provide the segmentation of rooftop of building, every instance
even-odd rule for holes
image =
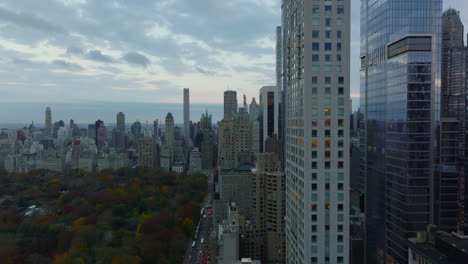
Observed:
[[[237,168],[235,169],[221,169],[221,172],[225,173],[234,172],[251,172],[251,171],[254,167],[253,165],[248,163],[245,163],[241,165]]]
[[[245,163],[240,166],[239,167],[237,170],[238,171],[252,171],[250,170],[254,167],[253,165],[248,163]]]
[[[424,243],[417,243],[412,241],[408,241],[408,247],[416,253],[421,256],[431,261],[431,263],[438,264],[453,264],[448,259],[448,257],[440,253],[434,246],[435,245],[426,242]]]
[[[459,16],[459,11],[456,10],[452,8],[451,8],[447,9],[447,10],[443,12],[443,16],[455,15]]]
[[[451,245],[455,248],[467,254],[468,254],[468,239],[462,239],[455,236],[454,235],[443,232],[438,232],[436,236],[437,236],[437,238]]]

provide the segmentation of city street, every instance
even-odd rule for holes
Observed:
[[[185,263],[192,264],[203,264],[210,263],[209,254],[209,244],[208,240],[210,235],[212,231],[212,227],[213,223],[212,216],[210,213],[212,209],[205,209],[203,214],[201,215],[201,219],[197,230],[195,240],[191,241],[186,255],[186,259]]]
[[[212,202],[211,195],[209,194],[205,199],[202,209],[200,218],[200,222],[197,227],[196,231],[196,235],[194,240],[190,241],[185,259],[185,264],[205,264],[210,263],[209,241],[208,241],[213,228]],[[209,182],[212,181],[212,175],[209,180]],[[209,187],[209,193],[211,193],[211,187]]]

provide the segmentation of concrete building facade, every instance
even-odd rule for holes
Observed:
[[[287,264],[307,263],[349,263],[349,165],[350,67],[350,1],[306,1],[282,0],[283,53],[284,65],[283,69],[285,104],[285,162],[286,184],[286,226]]]

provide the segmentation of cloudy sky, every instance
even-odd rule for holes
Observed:
[[[275,52],[275,26],[280,24],[280,0],[78,0],[1,0],[0,8],[0,102],[90,102],[97,101],[120,102],[181,102],[182,87],[191,87],[192,102],[203,103],[222,103],[222,92],[228,87],[248,96],[257,96],[260,86],[274,84]],[[460,8],[466,25],[468,25],[468,3],[464,0],[446,0],[444,5]],[[359,36],[359,0],[353,0],[353,36]],[[353,67],[352,93],[357,97],[359,89],[358,67]],[[353,62],[358,63],[358,37],[353,42]]]

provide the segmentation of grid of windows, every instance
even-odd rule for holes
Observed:
[[[348,176],[345,169],[348,165],[345,161],[348,154],[345,148],[349,139],[345,137],[347,133],[347,114],[348,76],[349,59],[342,56],[347,56],[349,47],[345,46],[350,35],[343,25],[343,21],[348,21],[349,17],[348,2],[340,1],[312,0],[311,10],[300,10],[300,5],[304,5],[304,1],[285,0],[283,7],[291,11],[283,21],[292,22],[292,17],[299,13],[297,24],[302,25],[305,33],[299,32],[295,26],[285,28],[287,40],[290,33],[291,41],[296,41],[297,37],[311,34],[311,41],[298,42],[303,56],[295,54],[294,46],[291,47],[291,68],[295,67],[296,63],[302,64],[302,60],[308,60],[307,64],[309,68],[301,67],[305,78],[288,82],[286,86],[287,94],[291,94],[299,87],[303,87],[304,91],[302,97],[304,104],[302,113],[310,113],[298,115],[289,110],[286,118],[287,132],[286,148],[287,152],[286,169],[288,177],[286,190],[298,196],[288,197],[287,221],[287,240],[295,246],[288,251],[288,263],[343,263],[348,249],[348,232],[344,225],[348,213],[345,191],[349,183],[344,179]],[[291,96],[285,98],[294,105]],[[292,74],[290,78],[296,78],[297,74]],[[304,169],[308,177],[303,178]],[[310,202],[310,207],[304,204]],[[301,208],[311,208],[306,211]]]

